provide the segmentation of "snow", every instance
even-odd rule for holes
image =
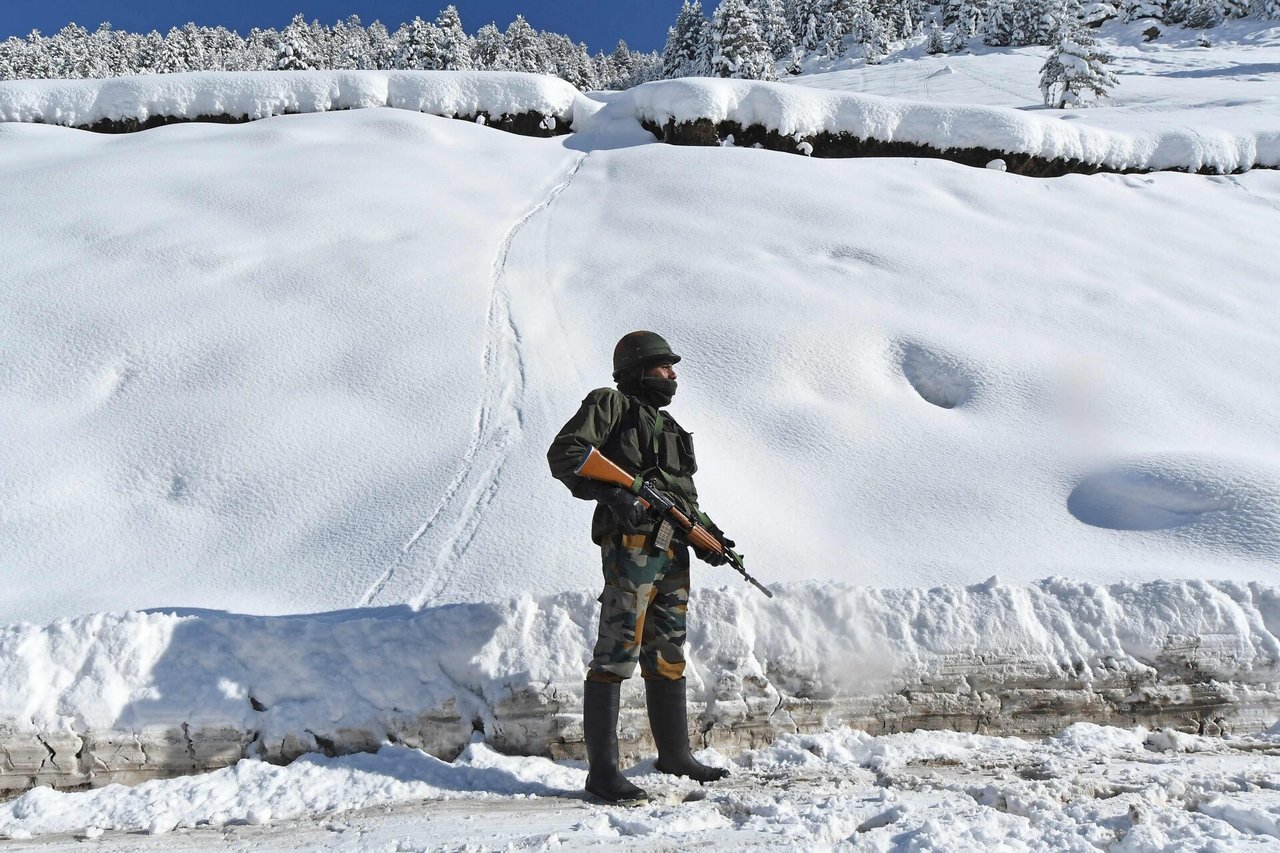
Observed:
[[[582,676],[595,633],[591,592],[577,591],[547,597],[423,608],[369,608],[308,616],[262,617],[211,612],[102,614],[0,629],[0,718],[14,731],[68,732],[87,738],[110,731],[144,731],[185,721],[195,728],[253,732],[268,747],[292,739],[314,746],[321,737],[356,744],[412,731],[424,712],[439,711],[434,750],[461,749],[475,724],[508,749],[543,750],[557,735],[548,709],[543,726],[507,724],[499,713],[528,694],[552,698],[561,708],[580,702]],[[1073,681],[1100,690],[1116,678],[1147,685],[1180,640],[1194,643],[1198,676],[1237,686],[1241,698],[1280,679],[1280,590],[1259,584],[1197,581],[1096,585],[1057,579],[1017,587],[993,580],[969,587],[882,589],[817,583],[780,585],[773,600],[744,585],[699,590],[691,606],[688,676],[692,701],[708,703],[708,720],[730,723],[747,715],[747,702],[760,698],[772,711],[784,697],[875,698],[954,679],[963,661],[986,661],[970,676],[992,682],[1020,679],[1065,691]],[[1184,752],[1186,743],[1170,739],[1164,746]]]
[[[1280,175],[1100,175],[1041,180],[925,159],[823,160],[739,147],[681,148],[655,144],[636,119],[687,116],[770,122],[782,133],[872,127],[900,138],[1113,157],[1115,163],[1235,168],[1276,154],[1276,33],[1255,23],[1216,30],[1209,51],[1124,40],[1115,105],[1086,111],[1030,111],[1040,57],[1018,50],[844,67],[791,84],[676,81],[587,97],[537,77],[366,72],[164,77],[0,85],[0,159],[0,436],[0,577],[0,671],[0,729],[64,735],[86,748],[95,733],[227,729],[312,746],[347,731],[383,738],[439,711],[438,745],[485,734],[451,765],[394,744],[373,755],[305,759],[283,768],[252,760],[202,777],[66,795],[38,789],[0,807],[0,830],[13,840],[72,832],[105,843],[149,844],[115,831],[174,834],[200,823],[282,848],[394,841],[405,827],[427,846],[576,842],[824,845],[1116,849],[1276,843],[1275,735],[1246,739],[1076,726],[1044,744],[946,732],[875,738],[849,730],[783,737],[769,749],[704,757],[737,766],[731,782],[705,789],[633,771],[662,796],[648,808],[620,813],[562,797],[581,788],[581,766],[496,754],[544,736],[530,721],[502,730],[520,695],[555,696],[571,719],[594,624],[598,557],[586,537],[589,510],[546,475],[545,445],[585,394],[606,381],[612,343],[633,328],[659,329],[683,356],[674,415],[698,436],[702,501],[779,597],[767,601],[726,569],[697,568],[692,602],[689,681],[715,725],[732,725],[765,700],[884,696],[924,680],[950,686],[964,666],[1037,684],[1148,683],[1189,647],[1208,688],[1273,715],[1280,644],[1280,453],[1273,402],[1280,360],[1272,235],[1280,229]],[[226,110],[267,119],[235,126],[189,124],[112,138],[49,125]],[[535,109],[576,131],[555,139],[528,139],[438,117]],[[306,816],[348,810],[353,833]],[[463,831],[478,812],[493,828]]]
[[[115,137],[14,122],[0,125],[5,266],[0,421],[11,450],[0,462],[0,569],[27,582],[0,589],[0,622],[184,605],[270,615],[388,604],[495,600],[595,586],[597,557],[585,534],[589,510],[546,475],[545,445],[589,390],[607,382],[612,344],[631,328],[659,328],[685,357],[674,414],[698,437],[704,507],[738,542],[765,583],[806,579],[898,586],[976,583],[995,573],[1011,584],[1057,575],[1098,582],[1176,577],[1274,581],[1280,526],[1280,461],[1272,401],[1279,359],[1270,236],[1280,225],[1280,176],[1262,171],[1225,179],[1173,174],[1032,179],[914,159],[819,161],[760,150],[639,144],[644,132],[615,118],[564,138],[540,141],[400,110],[354,110],[230,125],[179,125]],[[699,569],[697,584],[731,582],[728,570]],[[967,395],[950,409],[929,401],[950,387]],[[794,542],[821,543],[798,560]]]
[[[100,121],[145,120],[156,116],[191,119],[202,116],[226,116],[258,119],[285,114],[382,107],[410,110],[440,116],[499,116],[536,112],[554,120],[571,120],[578,92],[572,85],[551,76],[512,72],[440,71],[276,71],[268,72],[202,72],[135,76],[98,80],[29,80],[0,82],[0,122],[38,122],[71,126],[90,126]]]
[[[1209,844],[1273,849],[1280,810],[1277,735],[1235,740],[1202,739],[1206,750],[1193,756],[1160,750],[1157,730],[1105,728],[1081,723],[1041,743],[950,732],[925,732],[877,737],[845,729],[814,735],[783,735],[772,745],[728,759],[708,749],[701,760],[732,768],[730,779],[707,787],[654,773],[650,761],[636,765],[627,774],[655,797],[651,804],[633,809],[606,808],[580,799],[584,771],[578,763],[503,756],[477,741],[452,764],[391,744],[374,754],[327,758],[313,754],[282,768],[251,760],[202,776],[68,794],[37,788],[0,807],[0,836],[22,850],[21,840],[49,839],[31,849],[60,849],[59,833],[154,850],[145,840],[114,833],[129,832],[167,835],[163,845],[201,848],[235,841],[274,849],[370,847],[389,835],[416,849],[614,844],[630,850],[658,843],[678,843],[683,849],[767,845],[855,845],[860,849],[969,849],[992,843],[1005,850],[1147,850],[1160,843],[1198,850]]]

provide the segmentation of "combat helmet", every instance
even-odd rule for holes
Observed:
[[[656,333],[649,331],[634,331],[622,337],[615,347],[613,355],[613,375],[615,379],[621,379],[622,375],[634,368],[663,363],[675,364],[681,357],[673,352],[665,339]]]

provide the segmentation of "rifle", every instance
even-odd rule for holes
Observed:
[[[590,448],[575,469],[577,475],[600,482],[620,487],[636,495],[645,507],[655,512],[658,517],[668,519],[684,532],[689,543],[701,549],[724,555],[731,566],[769,598],[773,598],[773,593],[747,572],[743,564],[743,557],[728,547],[713,533],[697,521],[691,519],[664,493],[660,490],[658,482],[633,476],[607,458],[595,448]]]

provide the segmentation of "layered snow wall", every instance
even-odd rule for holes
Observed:
[[[559,757],[580,754],[581,681],[595,629],[595,601],[585,592],[491,603],[369,609],[292,617],[257,617],[214,612],[104,614],[0,629],[0,787],[99,785],[215,768],[255,754],[280,762],[314,750],[333,754],[375,750],[389,740],[451,759],[479,732],[499,750]],[[770,741],[781,732],[818,731],[842,724],[877,733],[930,728],[1029,734],[1055,733],[1075,722],[1160,726],[1211,734],[1256,731],[1273,724],[1280,693],[1280,588],[1256,584],[1194,581],[1099,585],[1050,579],[1026,586],[993,581],[985,584],[931,589],[876,589],[827,584],[787,584],[769,601],[746,586],[700,591],[692,601],[689,670],[693,731],[703,744],[737,750]],[[642,688],[635,678],[624,686],[623,750],[637,755],[648,748]]]
[[[1175,170],[1230,173],[1280,165],[1280,118],[1262,111],[1243,124],[1230,128],[1192,125],[1120,130],[999,106],[942,104],[760,81],[689,78],[648,83],[621,94],[592,99],[557,77],[510,72],[419,71],[317,71],[313,72],[212,72],[139,76],[99,80],[10,81],[0,84],[0,121],[37,122],[100,130],[135,130],[180,120],[254,120],[282,114],[383,107],[492,122],[525,135],[544,135],[623,121],[640,124],[665,141],[683,144],[740,144],[817,156],[934,156],[979,166],[1000,155],[1009,170],[1038,176],[1071,172]]]

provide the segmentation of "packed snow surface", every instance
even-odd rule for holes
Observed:
[[[577,763],[502,756],[477,741],[452,764],[390,744],[377,753],[329,759],[313,754],[282,768],[251,760],[203,776],[66,794],[39,787],[0,807],[0,835],[20,850],[22,841],[69,834],[110,847],[126,843],[138,849],[240,845],[278,849],[475,849],[581,847],[603,843],[637,849],[663,845],[711,848],[831,846],[863,850],[972,849],[1089,851],[1231,849],[1271,850],[1280,847],[1280,734],[1224,741],[1159,730],[1106,728],[1080,723],[1041,743],[942,731],[875,737],[847,729],[816,735],[784,735],[771,746],[730,758],[706,749],[700,759],[732,769],[729,779],[706,787],[657,773],[647,760],[626,773],[655,797],[651,804],[631,809],[594,805],[580,798],[586,771]],[[117,832],[165,835],[155,845]]]
[[[933,160],[816,160],[764,151],[646,144],[622,122],[598,120],[594,130],[543,141],[401,110],[355,110],[225,125],[185,124],[114,137],[36,124],[0,123],[0,226],[6,285],[0,295],[0,483],[0,573],[24,580],[0,588],[0,622],[152,607],[194,606],[252,613],[306,612],[375,604],[488,601],[595,586],[599,567],[587,534],[590,510],[546,474],[548,440],[591,389],[608,383],[613,342],[633,328],[660,329],[684,357],[673,415],[697,436],[702,501],[765,582],[812,579],[881,585],[1032,581],[1052,574],[1097,581],[1191,577],[1275,581],[1280,548],[1280,448],[1274,406],[1280,360],[1272,235],[1280,232],[1280,175],[1266,170],[1225,178],[1166,173],[1035,180]],[[698,569],[696,584],[729,582],[728,570]]]
[[[417,71],[279,71],[275,72],[204,72],[136,76],[96,80],[29,80],[0,82],[0,122],[38,122],[79,127],[106,121],[134,120],[142,122],[153,117],[188,118],[215,116],[256,119],[285,114],[379,107],[389,107],[448,117],[486,115],[497,116],[532,112],[571,121],[574,103],[581,97],[573,86],[555,77],[515,72]]]

